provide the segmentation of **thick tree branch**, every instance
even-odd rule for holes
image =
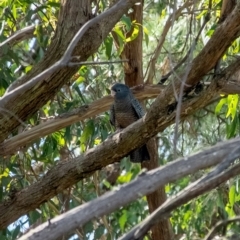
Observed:
[[[193,59],[191,70],[190,70],[186,84],[192,86],[194,86],[200,79],[203,76],[216,65],[217,61],[222,57],[226,50],[231,44],[240,34],[240,1],[235,8],[222,24],[219,25],[206,45],[194,60]],[[202,61],[201,67],[199,64],[199,61]]]
[[[239,36],[240,30],[240,2],[238,2],[237,6],[222,24],[217,28],[209,41],[206,45],[193,61],[188,75],[185,84],[185,89],[195,86],[201,79],[205,75],[214,67],[219,59],[224,53],[228,47],[234,39]],[[149,111],[146,116],[146,121],[150,120],[154,115],[158,118],[160,118],[156,121],[165,121],[161,117],[168,113],[166,111],[166,106],[172,103],[177,103],[173,93],[173,86],[169,85],[163,93],[158,96],[156,100],[152,105]],[[174,92],[179,93],[182,82],[176,80],[174,83]],[[213,93],[209,93],[211,96],[207,96],[207,98],[212,97]]]
[[[0,227],[2,229],[22,215],[34,209],[44,202],[63,190],[71,186],[80,180],[90,175],[97,170],[119,160],[129,152],[144,143],[159,132],[164,130],[168,126],[175,121],[175,111],[169,114],[167,105],[163,113],[159,118],[159,113],[156,108],[154,112],[152,108],[155,107],[156,100],[144,117],[113,136],[94,148],[89,150],[84,154],[74,159],[67,161],[61,162],[56,166],[49,170],[47,174],[37,182],[17,193],[14,198],[5,203],[0,204]],[[198,109],[208,104],[216,95],[219,85],[214,80],[206,90],[199,96],[182,103],[181,116],[182,120],[184,118]],[[222,78],[225,83],[226,77],[223,73]]]
[[[13,153],[20,149],[19,147],[25,146],[35,140],[57,131],[72,124],[100,114],[101,113],[109,110],[113,100],[111,96],[107,96],[95,101],[88,105],[85,105],[66,113],[35,126],[31,129],[21,133],[3,142],[0,146],[0,156],[5,156]],[[150,86],[145,86],[141,85],[131,89],[135,96],[140,100],[148,99],[157,97],[164,87],[160,85]]]
[[[153,225],[155,225],[159,221],[169,215],[175,209],[186,203],[194,198],[211,190],[218,186],[222,183],[235,176],[239,175],[240,171],[240,163],[227,170],[211,178],[206,181],[202,181],[204,177],[196,181],[184,189],[175,196],[170,198],[161,206],[153,213],[147,217],[144,221],[136,226],[129,232],[120,238],[119,240],[126,240],[143,239],[143,238]],[[234,154],[230,156],[231,160],[236,159],[239,155],[238,150]],[[229,158],[226,153],[226,158]]]
[[[6,156],[14,153],[19,150],[19,148],[27,145],[40,138],[50,134],[77,122],[82,121],[88,118],[93,117],[109,109],[112,102],[112,97],[106,96],[87,105],[82,106],[69,112],[62,114],[59,116],[46,121],[28,130],[8,139],[1,144],[0,145],[0,156]],[[224,81],[221,75],[217,76],[216,81],[219,81],[219,87],[218,91],[223,94],[240,94],[240,79],[238,75],[240,66],[240,59],[236,59],[236,61],[229,66],[224,72],[224,75],[230,80]],[[157,97],[166,86],[158,85],[141,85],[136,87],[132,88],[133,93],[137,99],[142,100],[153,98]]]
[[[90,12],[85,12],[86,5],[85,1],[77,1],[71,0],[63,4],[61,10],[56,33],[45,57],[40,63],[35,66],[31,72],[19,81],[16,81],[9,90],[0,100],[0,109],[6,109],[12,113],[12,116],[2,112],[0,116],[0,121],[1,131],[0,142],[4,140],[7,136],[15,127],[19,125],[19,121],[13,117],[15,115],[20,119],[24,121],[28,117],[32,115],[50,99],[77,70],[77,67],[70,68],[66,66],[72,54],[76,55],[81,57],[80,61],[84,61],[92,54],[93,54],[120,18],[137,0],[120,0],[108,10],[99,15],[88,22]],[[77,16],[82,16],[82,19],[75,19],[73,13]],[[83,25],[82,21],[87,24],[81,29],[78,28]],[[85,4],[84,8],[80,4]],[[72,22],[73,26],[69,28]],[[68,24],[65,29],[65,24]]]
[[[54,76],[51,76],[51,81],[47,80],[36,85],[27,92],[21,92],[21,95],[14,94],[14,91],[11,92],[11,96],[3,97],[0,101],[0,107],[3,109],[7,109],[13,113],[11,116],[5,113],[0,116],[0,120],[1,132],[0,141],[4,140],[11,130],[20,124],[17,119],[13,117],[14,113],[19,119],[24,120],[40,108],[64,83],[76,70],[74,67],[71,71],[68,67],[60,70],[54,73]],[[203,76],[213,67],[233,40],[237,38],[239,34],[240,24],[240,13],[238,10],[240,3],[238,3],[236,7],[229,16],[216,30],[209,42],[195,59],[194,59],[187,83],[192,86],[196,84],[200,79]],[[133,1],[126,1],[125,8],[119,9],[111,14],[111,27],[108,22],[103,29],[98,25],[106,24],[106,18],[101,22],[91,28],[86,34],[93,34],[99,33],[99,29],[102,29],[100,36],[103,36],[103,30],[106,37],[108,32],[106,32],[114,26],[113,22],[117,21],[127,8],[136,1],[132,0]],[[77,51],[83,51],[81,55],[84,61],[99,45],[101,42],[98,38],[98,42],[85,41],[86,43],[78,45]],[[167,103],[175,101],[172,92],[172,87],[169,86],[164,98]],[[44,66],[50,66],[49,61],[43,61],[40,68],[37,64],[35,74],[42,72],[46,67]],[[54,50],[59,54],[59,49],[55,49],[60,46],[55,44]],[[178,91],[180,83],[175,83],[176,89]],[[33,73],[27,75],[31,78],[34,77]],[[87,47],[86,44],[90,44],[91,46]],[[19,103],[17,104],[12,104],[12,102]],[[23,82],[27,81],[23,78]],[[85,52],[87,48],[89,51]],[[54,57],[50,59],[53,61]],[[77,52],[76,55],[80,55]],[[82,46],[85,51],[81,48]]]
[[[58,193],[82,179],[90,175],[95,171],[105,166],[118,160],[132,150],[139,146],[174,122],[175,118],[175,110],[170,115],[168,106],[174,101],[173,90],[170,86],[160,94],[152,105],[147,114],[141,119],[102,143],[79,157],[68,161],[59,163],[56,167],[52,168],[44,177],[34,184],[19,192],[8,202],[0,205],[0,227],[3,228],[22,215],[35,208]],[[225,51],[223,49],[228,47],[232,40],[238,36],[240,25],[240,12],[235,8],[230,16],[219,26],[211,39],[199,55],[208,57],[205,62],[197,56],[193,63],[187,82],[193,84],[199,81],[201,76],[205,75],[209,71],[209,66],[206,66],[206,62],[211,61],[207,64],[215,65],[219,55],[217,51],[218,46],[221,52]],[[182,103],[181,114],[182,119],[200,108],[204,107],[214,98],[221,87],[225,83],[229,76],[223,74],[218,83],[214,79],[209,87],[197,97],[187,100]],[[240,7],[240,3],[236,6]],[[2,121],[0,121],[2,127]]]
[[[80,226],[82,226],[92,219],[98,217],[108,214],[122,206],[123,206],[140,197],[148,194],[159,188],[159,187],[202,169],[210,167],[222,162],[229,157],[229,153],[235,150],[235,154],[230,155],[232,159],[240,156],[240,150],[239,146],[240,142],[240,138],[236,138],[216,145],[192,156],[179,159],[164,166],[139,175],[136,179],[129,183],[124,185],[116,191],[111,191],[92,201],[75,208],[51,220],[50,224],[47,222],[30,231],[20,239],[27,239],[31,240],[46,239],[46,240],[55,239],[71,231]],[[240,170],[240,165],[230,172],[233,175],[226,174],[222,174],[221,179],[214,179],[214,181],[197,185],[195,183],[188,187],[188,191],[184,190],[179,194],[181,197],[181,203],[186,202],[202,193],[211,189],[217,185],[238,174]],[[180,196],[167,201],[161,208],[162,209],[170,211],[177,207],[176,202],[179,204]],[[161,214],[161,218],[166,215]],[[134,238],[126,238],[129,239],[136,239]]]

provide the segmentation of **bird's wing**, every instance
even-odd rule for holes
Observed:
[[[140,118],[144,116],[144,114],[145,114],[143,109],[141,105],[137,99],[133,97],[132,98],[131,103],[133,108],[134,108],[135,111],[139,119]]]
[[[114,105],[112,105],[110,109],[110,123],[115,127],[116,127],[115,124],[115,112]]]

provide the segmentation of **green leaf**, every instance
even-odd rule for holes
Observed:
[[[145,38],[146,46],[148,46],[149,42],[149,32],[147,28],[145,27],[143,27],[144,34]]]
[[[217,105],[215,109],[215,113],[218,114],[219,114],[223,106],[223,105],[227,104],[227,98],[225,97],[226,98],[222,98]]]
[[[17,238],[17,237],[20,231],[20,225],[17,225],[17,226],[14,230],[12,234],[12,240],[18,239]]]
[[[122,175],[118,177],[118,181],[121,183],[126,183],[130,182],[130,181],[132,177],[132,173],[130,172],[128,172],[124,175]]]
[[[112,30],[117,34],[118,42],[118,47],[117,51],[119,55],[120,55],[123,50],[124,46],[124,44],[126,41],[126,39],[122,31],[122,29],[118,26],[117,26]]]
[[[227,124],[226,133],[227,131],[227,138],[229,139],[235,136],[236,134],[236,132],[238,124],[239,119],[236,117],[232,120],[234,121],[230,121],[230,119]]]
[[[103,184],[106,188],[111,189],[112,185],[111,187],[111,184],[105,179],[104,178],[102,182]]]
[[[231,116],[232,120],[234,119],[237,111],[238,100],[239,100],[238,94],[234,94],[232,95],[228,95],[227,99],[228,103],[228,111],[226,115],[226,117],[227,117]]]
[[[63,146],[65,145],[65,141],[60,132],[54,132],[52,135],[52,136],[56,141],[58,145]]]
[[[124,41],[126,40],[126,39],[123,33],[121,28],[118,26],[116,26],[113,30],[118,36],[119,37]]]
[[[121,23],[122,21],[126,27],[126,30],[129,31],[130,31],[132,26],[131,19],[125,15],[123,15],[121,19]]]
[[[29,212],[29,218],[30,216],[29,220],[31,220],[29,222],[31,225],[35,223],[36,223],[36,222],[41,216],[40,211],[39,210],[36,210]]]
[[[10,172],[9,169],[10,168],[5,168],[4,172],[1,174],[0,175],[0,179],[4,177],[8,177]]]
[[[112,55],[113,40],[113,37],[112,36],[108,36],[104,41],[105,48],[105,52],[108,59],[110,59]]]
[[[234,206],[235,201],[236,187],[237,186],[233,185],[230,187],[229,194],[229,202],[232,207]]]
[[[207,11],[208,10],[204,10],[200,12],[196,17],[196,19],[200,19],[201,18],[205,15],[206,15]]]
[[[120,230],[121,229],[123,232],[126,223],[127,221],[128,216],[128,212],[125,210],[123,210],[123,213],[119,219]]]
[[[94,125],[94,121],[93,120],[89,120],[87,123],[85,128],[84,129],[80,138],[81,146],[81,150],[84,151],[85,151],[87,144],[92,138],[93,135],[95,131]]]

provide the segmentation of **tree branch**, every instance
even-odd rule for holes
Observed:
[[[1,58],[4,54],[4,50],[7,46],[11,47],[11,46],[16,44],[26,39],[33,37],[33,34],[35,30],[35,26],[33,25],[31,26],[29,26],[22,29],[13,34],[13,35],[4,41],[5,42],[0,43],[0,56]]]
[[[50,170],[46,175],[38,181],[25,189],[22,190],[6,203],[0,204],[0,228],[4,228],[10,223],[22,215],[36,208],[41,204],[63,190],[71,186],[80,180],[90,175],[97,170],[119,160],[132,150],[140,146],[159,132],[164,130],[169,125],[175,121],[175,110],[170,115],[168,112],[168,104],[164,111],[165,112],[158,112],[159,105],[153,112],[153,107],[155,107],[156,100],[145,116],[105,141],[101,144],[97,146],[76,158],[61,162]],[[205,91],[197,97],[182,103],[181,114],[181,118],[184,118],[198,109],[208,104],[215,96],[220,84],[215,81],[213,81]],[[226,77],[223,73],[222,78],[224,82]]]
[[[95,116],[109,109],[112,102],[112,97],[106,96],[87,105],[82,106],[69,112],[62,114],[38,125],[7,140],[0,144],[0,156],[6,156],[13,153],[17,151],[22,147],[27,145],[40,138],[50,134],[70,125],[75,123]],[[218,75],[216,79],[219,83],[218,91],[223,94],[240,94],[240,79],[238,75],[240,66],[240,59],[236,59],[236,61],[228,66],[224,71],[223,74]],[[153,98],[157,97],[163,90],[166,86],[158,85],[140,85],[131,89],[137,99],[142,100]],[[227,80],[226,80],[221,76],[226,76]]]
[[[108,139],[93,149],[91,149],[84,154],[74,159],[60,163],[49,171],[46,175],[37,182],[17,193],[9,202],[0,204],[0,228],[6,227],[10,223],[29,211],[34,209],[44,202],[63,190],[96,171],[101,168],[120,159],[129,152],[142,144],[174,122],[176,112],[169,113],[169,107],[171,103],[175,102],[172,86],[168,86],[157,98],[144,117],[115,135],[110,139]],[[197,83],[208,71],[211,66],[206,66],[206,62],[210,65],[214,65],[218,59],[218,47],[220,52],[224,52],[224,48],[226,49],[234,38],[238,36],[240,28],[240,12],[235,8],[232,13],[216,30],[211,39],[198,56],[194,59],[190,73],[186,82],[193,84]],[[181,114],[181,120],[198,109],[205,106],[215,97],[222,85],[225,85],[226,81],[231,75],[225,75],[228,71],[224,71],[218,82],[214,79],[208,88],[197,97],[189,99],[182,103]],[[203,61],[205,54],[207,57],[206,61]],[[234,68],[233,64],[227,69]],[[176,83],[176,91],[179,84]],[[2,127],[2,121],[0,121],[0,126]],[[240,7],[240,3],[238,3],[237,7]],[[230,22],[234,26],[231,28]],[[234,64],[239,64],[237,60]],[[201,55],[203,59],[199,58]]]
[[[82,106],[69,112],[62,114],[38,125],[7,140],[0,144],[0,156],[6,156],[15,152],[21,147],[25,146],[29,144],[35,140],[50,134],[79,121],[81,121],[91,117],[93,117],[109,109],[112,102],[112,97],[106,96],[87,105]],[[223,72],[216,76],[216,80],[214,80],[218,82],[218,88],[214,90],[224,94],[240,94],[240,80],[239,76],[240,60],[238,57],[234,62],[229,65]],[[153,98],[157,97],[163,90],[166,86],[158,85],[140,85],[131,89],[137,99],[141,100]]]
[[[24,121],[28,117],[34,113],[48,101],[69,78],[77,71],[78,67],[73,67],[69,68],[67,65],[74,50],[74,55],[80,55],[81,57],[80,61],[85,61],[91,54],[95,52],[98,47],[120,18],[137,0],[120,0],[108,10],[89,21],[74,33],[72,26],[71,31],[72,32],[58,31],[63,28],[65,23],[63,19],[58,20],[58,26],[56,35],[53,39],[52,44],[49,48],[44,59],[40,63],[36,65],[30,73],[19,81],[15,81],[8,91],[0,100],[0,109],[7,109]],[[1,132],[0,141],[1,143],[12,130],[19,125],[19,122],[14,118],[5,113],[0,115]],[[83,8],[74,5],[78,4],[81,5],[81,2],[77,2],[72,0],[62,5],[61,13],[65,16],[71,16],[70,11],[82,11]],[[88,41],[79,41],[82,37],[87,35]],[[76,19],[71,19],[70,23],[74,21],[73,26],[76,26]],[[84,14],[85,18],[89,15],[88,14]],[[64,18],[61,14],[59,18]],[[73,34],[73,38],[69,39]],[[66,50],[62,49],[66,46]],[[12,104],[13,102],[18,104]]]
[[[145,173],[140,174],[136,179],[129,183],[124,185],[116,191],[112,191],[105,194],[100,197],[71,210],[66,213],[51,220],[50,223],[46,222],[24,235],[19,240],[27,239],[31,240],[46,239],[46,240],[55,239],[71,231],[80,226],[82,226],[92,219],[98,217],[108,214],[122,206],[124,206],[129,203],[138,198],[153,192],[160,187],[165,185],[187,175],[195,172],[201,169],[207,168],[222,162],[229,157],[233,159],[240,156],[240,150],[239,146],[240,142],[240,138],[236,138],[236,139],[223,142],[194,155],[189,157],[180,159],[170,163],[163,167],[158,168]],[[209,190],[219,184],[240,173],[240,165],[236,165],[231,173],[233,175],[229,175],[229,171],[222,175],[220,180],[219,178],[211,182],[210,181],[201,185],[193,184],[189,187],[187,193],[184,189],[179,195],[180,196],[184,193],[184,197],[181,198],[181,202],[186,202],[200,194]],[[177,207],[176,202],[179,203],[180,197],[175,199],[174,196],[172,199],[167,201],[160,209],[165,209],[165,214],[167,208],[169,214],[170,204],[171,202],[171,210]],[[235,154],[228,154],[236,149]],[[161,218],[166,215],[162,213]],[[134,238],[125,238],[128,239],[136,239]]]
[[[5,156],[13,153],[17,151],[20,147],[25,146],[35,140],[57,131],[72,124],[77,122],[82,121],[88,118],[93,117],[105,111],[109,110],[113,100],[111,96],[107,96],[95,101],[88,105],[85,105],[66,113],[60,115],[38,125],[9,139],[0,144],[0,156]],[[152,98],[154,98],[159,95],[159,94],[165,86],[156,85],[154,86],[140,86],[142,85],[132,88],[132,90],[135,96],[136,97],[141,100]]]
[[[235,222],[240,222],[240,216],[235,216],[237,217],[234,217],[221,221],[218,222],[208,234],[204,239],[205,240],[209,240],[213,239],[215,233],[222,227],[227,226],[227,225],[232,223]]]
[[[183,10],[184,9],[189,6],[190,6],[195,2],[190,0],[189,0],[184,3],[184,4],[171,14],[167,20],[162,32],[161,36],[158,42],[158,44],[150,61],[148,67],[148,74],[146,82],[147,83],[149,84],[153,82],[152,81],[154,75],[155,67],[156,62],[161,52],[162,48],[164,42],[168,32],[171,27],[172,26],[173,26],[174,21],[178,19],[180,16]]]
[[[160,220],[164,218],[169,215],[172,211],[183,204],[185,204],[189,201],[196,197],[209,191],[217,187],[222,183],[235,176],[239,175],[240,171],[240,164],[236,164],[236,165],[225,171],[211,178],[206,181],[202,181],[205,177],[196,181],[184,189],[175,196],[170,198],[161,206],[153,213],[147,217],[144,221],[136,226],[129,232],[120,238],[118,240],[127,240],[142,239],[150,229],[154,225]],[[230,156],[231,160],[236,159],[239,155],[238,151],[233,155]],[[225,159],[221,162],[230,157],[226,154]]]

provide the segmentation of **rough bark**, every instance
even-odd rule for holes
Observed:
[[[203,77],[205,73],[209,71],[215,66],[217,62],[223,55],[227,49],[235,39],[239,36],[240,30],[240,2],[238,2],[236,6],[223,23],[219,25],[213,34],[211,38],[202,50],[192,62],[190,71],[187,78],[186,85],[191,87],[196,85],[197,82]],[[176,83],[175,86],[179,92],[178,86],[182,83]],[[201,67],[199,64],[200,60],[202,62]],[[190,87],[185,87],[188,88]]]
[[[31,143],[40,138],[62,129],[63,128],[75,123],[95,116],[109,109],[112,102],[112,96],[106,96],[87,105],[85,105],[56,117],[52,117],[48,120],[37,125],[30,129],[8,139],[0,144],[0,156],[5,156],[12,154]],[[142,100],[148,99],[155,98],[161,93],[165,86],[161,85],[141,85],[131,89],[137,99]],[[232,76],[230,81],[221,84],[220,93],[225,94],[240,94],[240,81],[239,70],[238,72]],[[231,68],[231,72],[233,73],[239,68],[238,64],[234,64],[233,68]]]
[[[142,54],[142,50],[143,32],[142,28],[143,12],[143,7],[144,1],[142,0],[141,4],[135,5],[133,6],[133,10],[131,13],[127,14],[131,21],[135,21],[141,26],[138,26],[139,30],[138,36],[134,40],[129,42],[125,45],[122,53],[121,56],[124,59],[128,59],[129,61],[124,64],[125,83],[130,87],[132,87],[143,83]],[[127,34],[127,38],[131,36],[133,31],[133,27],[130,32]]]
[[[175,116],[175,112],[169,114],[169,105],[174,99],[173,90],[170,85],[156,100],[152,105],[145,117],[114,136],[95,148],[88,151],[85,155],[80,157],[58,165],[49,171],[44,177],[34,184],[19,192],[5,203],[0,204],[0,225],[2,229],[22,215],[35,208],[48,199],[75,183],[79,180],[89,175],[96,170],[116,161],[134,148],[141,145],[160,131],[164,130],[168,125],[174,122]],[[202,51],[194,60],[187,81],[194,85],[214,66],[219,58],[235,38],[239,36],[240,20],[240,12],[239,10],[240,4],[239,2],[231,14],[216,30],[212,37]],[[232,72],[222,72],[221,78],[218,82],[212,81],[208,89],[199,96],[182,103],[181,116],[183,118],[209,103],[215,97],[218,92],[220,87],[225,84],[226,80]],[[179,85],[175,84],[176,91],[179,91]],[[239,62],[235,63],[239,68]],[[14,120],[9,120],[10,124]],[[1,127],[3,122],[1,118]]]
[[[236,5],[236,0],[223,0],[222,2],[221,13],[219,21],[219,23],[223,22],[226,18],[232,11]]]
[[[71,77],[78,69],[78,67],[64,67],[57,71],[51,74],[48,78],[38,82],[35,86],[27,90],[21,91],[18,89],[18,94],[14,91],[17,87],[21,87],[31,79],[51,66],[61,58],[76,33],[89,19],[93,18],[91,10],[91,1],[86,0],[82,1],[69,0],[69,1],[62,1],[56,32],[43,60],[33,68],[31,72],[24,77],[14,83],[6,94],[1,98],[0,103],[1,112],[0,119],[0,132],[1,130],[0,143],[9,135],[9,133],[20,124],[19,120],[23,121],[32,115],[50,99],[55,95],[64,84],[68,82]],[[121,0],[112,7],[114,11],[109,10],[102,13],[105,17],[86,32],[75,48],[73,54],[74,55],[80,56],[79,61],[84,61],[92,54],[96,51],[102,42],[120,18],[137,0]]]
[[[132,21],[136,21],[139,25],[139,32],[137,38],[132,41],[127,43],[124,47],[121,58],[130,60],[124,64],[125,83],[130,87],[138,85],[143,83],[143,58],[142,54],[143,32],[142,28],[143,22],[143,11],[144,1],[142,0],[141,4],[133,6],[133,11],[127,15]],[[170,240],[172,231],[170,222],[168,219],[164,219],[152,228],[152,232],[151,236],[153,240]],[[151,194],[147,196],[147,200],[149,208],[149,212],[151,213],[158,207],[167,199],[164,186],[161,186],[158,190]],[[150,156],[150,162],[142,164],[142,168],[146,168],[149,170],[151,170],[158,167],[158,152],[157,148],[156,139],[154,138],[149,140],[148,149]],[[131,36],[133,29],[128,33],[127,37]]]
[[[174,239],[173,237],[173,233],[170,221],[168,218],[165,218],[160,221],[151,228],[152,234],[152,239],[155,240],[169,240]],[[161,185],[156,191],[152,193],[147,195],[148,206],[149,208],[149,212],[152,213],[160,206],[166,201],[167,197],[165,191],[165,186]],[[150,153],[150,161],[142,163],[142,168],[147,168],[148,170],[152,170],[158,167],[159,167],[158,160],[158,150],[157,145],[156,138],[151,138],[148,142],[147,146]]]
[[[24,147],[31,143],[35,140],[57,131],[74,123],[85,120],[85,119],[93,117],[105,111],[108,111],[113,100],[111,96],[106,96],[102,98],[91,103],[87,105],[82,106],[69,112],[61,114],[60,116],[54,117],[33,127],[33,128],[18,134],[18,135],[12,137],[0,144],[0,156],[6,156],[15,153],[23,147]],[[134,93],[135,97],[141,100],[152,98],[156,98],[164,87],[160,85],[150,86],[145,86],[141,85],[131,89],[133,93]]]
[[[168,105],[165,105],[165,109],[160,112],[158,110],[161,102],[157,102],[160,98],[157,99],[144,117],[113,136],[94,148],[87,151],[86,153],[68,161],[61,162],[51,169],[40,179],[35,183],[28,187],[18,192],[5,202],[0,204],[0,229],[4,228],[24,214],[36,208],[43,203],[60,192],[76,183],[80,180],[94,173],[95,171],[119,160],[132,150],[143,144],[175,121],[175,110],[170,115],[168,112]],[[197,97],[188,100],[182,103],[181,118],[183,119],[198,109],[205,106],[215,98],[220,87],[226,83],[226,79],[234,72],[230,71],[233,70],[237,67],[234,64],[224,72],[223,72],[218,82],[214,81],[211,83],[207,90],[203,92]],[[239,66],[239,62],[237,61],[234,63]],[[154,107],[156,111],[152,111]],[[155,105],[159,106],[157,109]]]
[[[48,222],[44,223],[40,226],[26,234],[20,239],[35,239],[33,240],[43,239],[48,240],[57,238],[71,231],[80,226],[82,226],[95,217],[99,217],[110,213],[115,210],[144,195],[151,193],[159,187],[202,169],[204,169],[222,162],[229,158],[229,152],[234,152],[230,158],[233,160],[240,156],[240,147],[239,149],[240,138],[226,141],[207,149],[200,153],[195,154],[189,157],[180,159],[170,163],[163,167],[155,169],[146,173],[142,173],[134,180],[129,183],[124,185],[116,191],[112,191],[105,194],[100,197],[71,210],[66,213],[56,217]],[[233,170],[235,170],[233,174],[224,178],[223,177],[207,184],[199,184],[199,188],[196,182],[187,187],[188,191],[185,189],[175,197],[174,196],[161,206],[160,211],[158,209],[158,214],[153,214],[141,223],[140,226],[134,227],[133,233],[135,233],[140,227],[149,226],[157,222],[157,217],[162,219],[174,209],[180,205],[189,201],[190,199],[210,190],[220,183],[238,174],[240,170],[239,166]],[[134,234],[127,238],[122,239],[140,239],[134,237]],[[154,222],[148,221],[153,218]],[[149,225],[143,225],[147,223]]]

